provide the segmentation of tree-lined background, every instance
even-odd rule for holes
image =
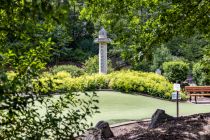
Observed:
[[[27,108],[29,103],[33,104],[35,99],[42,101],[41,93],[46,91],[41,90],[42,84],[38,85],[39,89],[30,84],[35,80],[39,78],[44,71],[51,70],[53,66],[66,64],[75,65],[70,68],[79,73],[96,73],[98,68],[98,61],[96,56],[98,53],[98,46],[92,41],[96,38],[101,27],[103,27],[108,31],[108,35],[114,42],[108,46],[108,54],[110,71],[122,69],[130,69],[142,71],[149,71],[153,72],[157,69],[161,69],[169,80],[173,82],[178,81],[170,74],[174,70],[185,70],[184,77],[181,75],[182,82],[185,80],[187,75],[192,75],[195,82],[199,85],[210,85],[210,2],[206,0],[127,0],[119,1],[117,0],[0,0],[0,84],[1,118],[1,124],[5,126],[0,128],[1,132],[0,137],[22,137],[22,134],[31,133],[31,137],[36,136],[40,139],[45,133],[46,128],[42,128],[38,129],[32,133],[24,129],[17,131],[17,128],[21,126],[25,119],[19,117],[24,115],[29,118],[27,122],[38,122],[30,120],[35,116],[38,117],[37,114],[30,113],[35,111]],[[84,114],[77,114],[76,110],[74,113],[80,116],[84,119],[86,114],[91,115],[94,111],[84,110]],[[74,95],[66,89],[61,89],[65,93],[69,93],[65,98],[75,102],[71,97]],[[48,123],[49,129],[53,129],[58,126],[58,120],[52,120],[57,123]],[[64,137],[64,128],[62,132],[53,131],[54,134]],[[15,73],[15,78],[9,79],[8,75],[11,71]],[[52,88],[46,93],[57,92],[59,91]],[[72,138],[78,126],[75,126],[75,131],[68,137]],[[90,105],[85,103],[83,107],[87,109]],[[29,123],[31,130],[33,126],[38,124]],[[75,118],[75,123],[82,118]],[[58,106],[66,106],[58,102]],[[36,132],[44,132],[39,136]],[[53,86],[50,79],[49,87]],[[170,70],[171,66],[175,69]]]
[[[140,70],[153,71],[157,68],[161,68],[161,62],[173,60],[182,60],[190,63],[194,63],[204,58],[208,57],[209,41],[209,2],[205,0],[197,1],[198,0],[178,1],[127,1],[119,2],[114,0],[106,1],[99,1],[101,0],[91,1],[64,0],[58,1],[31,0],[25,0],[21,1],[1,1],[1,43],[8,48],[17,48],[23,44],[30,45],[26,43],[28,38],[37,43],[35,40],[51,39],[51,58],[47,63],[51,65],[67,63],[74,64],[82,66],[87,59],[92,56],[97,55],[98,51],[98,47],[93,41],[101,27],[105,27],[109,34],[109,37],[113,39],[113,43],[109,47],[109,56],[113,62],[118,62],[124,66],[130,66],[134,69]],[[163,54],[157,52],[162,49]]]

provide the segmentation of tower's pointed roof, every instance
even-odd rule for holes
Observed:
[[[110,43],[112,40],[109,38],[107,38],[107,31],[102,27],[100,31],[99,32],[99,37],[94,40],[94,42],[99,43],[103,42],[106,43]]]
[[[107,31],[102,27],[100,31],[99,32],[99,36],[103,37],[104,38],[108,37],[107,36]]]

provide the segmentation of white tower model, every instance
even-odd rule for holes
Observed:
[[[95,41],[97,43],[99,43],[99,73],[102,74],[107,74],[107,43],[110,43],[111,41],[111,39],[109,38],[107,38],[107,33],[103,27],[99,32],[99,38],[96,38]]]

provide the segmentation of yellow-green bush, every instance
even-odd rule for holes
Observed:
[[[105,75],[95,74],[93,75],[85,75],[78,78],[77,78],[81,85],[82,85],[83,89],[87,90],[91,90],[102,89],[108,88],[109,78]]]
[[[7,76],[9,80],[13,80],[15,78],[16,74],[15,72],[11,71],[9,72],[7,72]]]
[[[111,89],[129,93],[136,92],[142,93],[150,95],[167,99],[171,99],[171,94],[173,91],[173,86],[167,79],[160,75],[154,73],[150,73],[133,71],[119,71],[106,75],[95,74],[91,75],[85,75],[78,77],[72,77],[66,72],[60,72],[56,74],[53,75],[48,73],[47,75],[45,72],[38,82],[47,87],[43,90],[48,90],[49,88],[47,82],[47,81],[51,80],[53,81],[53,85],[56,90],[68,88],[68,89],[76,92],[77,91],[85,90],[88,91],[100,89]],[[183,94],[182,93],[182,98],[186,98],[187,97]]]
[[[122,71],[120,72],[115,72],[111,74],[110,74],[112,78],[110,79],[109,86],[112,89],[119,90],[125,92],[138,92],[148,94],[153,96],[157,96],[163,98],[169,98],[171,97],[172,89],[172,84],[167,81],[163,76],[158,75],[154,73],[150,73],[131,71]]]

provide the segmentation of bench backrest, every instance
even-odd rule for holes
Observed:
[[[185,91],[188,92],[210,92],[210,86],[185,86]]]

